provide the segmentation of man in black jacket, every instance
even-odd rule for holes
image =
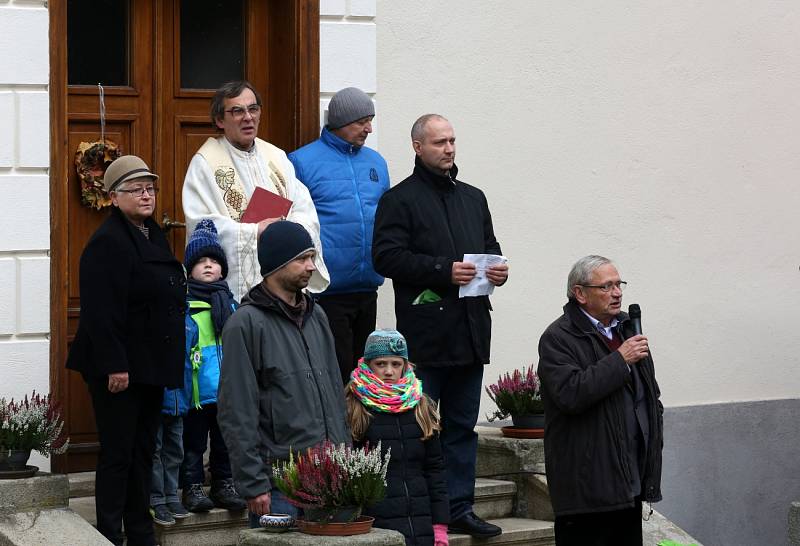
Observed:
[[[545,444],[547,478],[555,517],[556,546],[642,545],[642,502],[660,501],[661,454],[663,443],[663,409],[646,336],[634,334],[627,314],[621,312],[622,291],[626,284],[611,261],[604,257],[592,255],[580,259],[569,273],[567,287],[568,302],[564,307],[564,314],[550,325],[539,340],[539,370],[546,419]]]
[[[425,393],[440,404],[442,427],[441,440],[446,469],[451,516],[450,530],[485,538],[499,535],[502,529],[479,518],[473,513],[475,464],[477,449],[477,436],[474,430],[478,417],[484,365],[489,363],[491,326],[490,305],[488,296],[459,298],[459,287],[469,283],[477,274],[475,265],[463,261],[464,253],[501,254],[500,246],[495,238],[487,201],[482,191],[456,179],[458,170],[455,164],[455,136],[451,124],[441,116],[430,113],[417,120],[412,128],[412,143],[417,157],[413,174],[382,196],[376,214],[372,252],[375,271],[393,280],[397,329],[407,338],[410,360],[416,364]],[[495,286],[504,284],[508,276],[507,264],[488,267],[483,274]]]

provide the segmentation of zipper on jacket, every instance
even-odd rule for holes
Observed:
[[[354,189],[354,193],[356,200],[360,218],[361,240],[361,258],[359,266],[359,281],[363,283],[364,266],[364,262],[366,258],[366,230],[361,198],[358,186],[358,182],[352,162],[352,156],[355,147],[351,145],[349,154],[347,154],[348,163],[351,172]]]
[[[626,446],[627,442],[626,437],[620,438],[621,431],[627,431],[627,424],[623,404],[618,400],[611,400],[611,404],[617,421],[615,429],[616,433],[612,435],[616,445],[617,453],[623,474],[626,480],[626,485],[630,486],[632,474]],[[595,352],[595,356],[598,360],[604,358],[612,353],[601,337],[600,333],[596,331],[589,334]],[[643,490],[642,479],[640,475],[640,486]],[[598,345],[601,349],[598,352]]]
[[[308,345],[303,331],[298,327],[304,346],[311,375],[313,379],[317,392],[322,413],[326,439],[330,439],[330,437],[327,420],[327,416],[323,399],[319,384],[316,378],[316,374],[311,362],[310,349]]]
[[[412,543],[416,545],[416,536],[411,515],[411,500],[409,491],[407,486],[406,471],[405,444],[399,414],[394,414],[398,430],[401,449],[401,470],[402,480],[406,498],[406,513],[412,538]]]
[[[652,433],[648,439],[647,452],[647,458],[645,472],[641,479],[642,485],[642,495],[646,502],[655,497],[653,487],[650,483],[655,472],[655,449],[660,449],[662,447],[654,448],[655,444]],[[645,366],[641,366],[639,370],[642,376],[650,398],[648,402],[648,418],[650,421],[650,430],[658,430],[658,405],[653,384],[653,379],[649,375],[649,369]]]
[[[655,496],[654,488],[651,484],[655,470],[656,450],[660,450],[662,446],[654,447],[656,444],[652,432],[647,444],[645,473],[640,477],[641,490],[640,494],[646,502],[650,502]],[[658,398],[656,395],[654,385],[655,378],[650,376],[648,367],[643,365],[637,364],[640,373],[642,377],[642,381],[646,386],[649,396],[647,407],[648,415],[650,422],[650,430],[658,430]],[[652,358],[648,356],[646,358],[652,366]],[[620,328],[620,335],[622,338],[622,328]],[[661,436],[663,442],[663,428]]]

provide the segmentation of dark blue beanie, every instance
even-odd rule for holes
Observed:
[[[267,226],[258,239],[258,259],[262,277],[268,276],[308,250],[314,250],[314,245],[310,235],[302,225],[294,222],[284,220],[275,222]]]
[[[228,265],[225,253],[218,240],[217,230],[213,220],[207,218],[200,220],[196,226],[194,231],[191,235],[185,251],[184,264],[188,275],[191,275],[191,270],[201,258],[210,257],[214,259],[221,265],[222,271],[222,279],[226,279],[228,272]]]

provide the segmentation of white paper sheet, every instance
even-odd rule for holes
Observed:
[[[491,295],[495,287],[486,276],[486,269],[491,266],[497,265],[506,264],[508,260],[505,256],[486,254],[465,254],[463,261],[476,265],[476,275],[468,284],[460,286],[459,291],[459,298],[480,296],[485,295]]]

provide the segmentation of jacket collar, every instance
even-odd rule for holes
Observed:
[[[289,309],[287,304],[275,296],[265,289],[262,283],[258,283],[243,297],[240,307],[248,305],[252,305],[264,311],[276,313],[288,319],[294,323],[295,319]],[[314,300],[306,293],[301,291],[300,294],[305,301],[305,311],[302,319],[303,325],[311,315],[314,307]]]
[[[329,130],[326,125],[321,131],[320,140],[331,147],[344,154],[357,154],[360,150],[362,146],[356,146],[344,140]]]
[[[458,170],[457,166],[454,163],[448,175],[440,175],[428,169],[420,159],[419,156],[415,156],[415,161],[414,174],[421,179],[437,188],[437,189],[448,190],[454,187]]]
[[[169,247],[165,237],[160,227],[151,217],[144,220],[144,225],[149,231],[149,240],[141,230],[126,218],[124,214],[116,207],[112,207],[111,215],[128,235],[136,248],[139,255],[144,261],[152,262],[177,261],[173,254],[167,250]]]
[[[600,334],[585,313],[581,311],[579,304],[572,298],[563,306],[564,314],[567,320],[566,328],[580,334],[587,335]],[[622,312],[616,317],[619,323],[616,328],[622,333],[625,323],[628,319],[627,313]]]

